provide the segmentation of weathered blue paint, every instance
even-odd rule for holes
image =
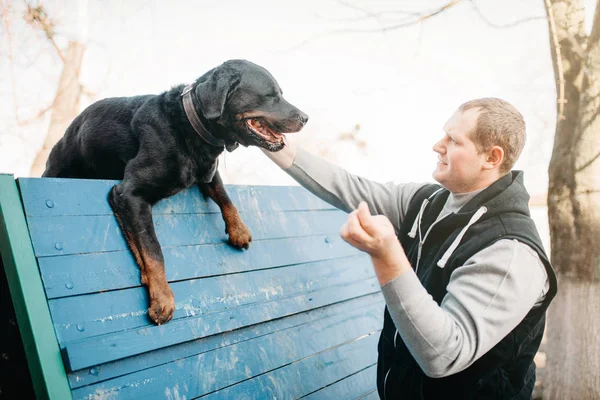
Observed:
[[[383,301],[369,258],[341,240],[339,230],[347,216],[299,187],[227,186],[227,190],[254,236],[250,250],[242,251],[229,247],[219,209],[193,187],[153,206],[154,223],[165,257],[167,276],[176,297],[176,310],[173,321],[157,327],[147,319],[148,295],[139,280],[139,273],[105,197],[115,181],[20,179],[21,194],[28,225],[57,339],[62,350],[73,398],[187,398],[231,399],[236,398],[368,398],[374,395],[375,381],[376,343],[382,319]]]
[[[340,237],[318,236],[305,237],[300,241],[296,238],[290,238],[256,241],[252,243],[252,248],[247,251],[239,251],[226,244],[185,246],[163,248],[166,266],[167,280],[172,281],[237,273],[336,258],[355,257],[367,257],[357,250],[349,246]],[[55,257],[47,257],[39,258],[40,270],[49,299],[131,287],[141,286],[139,269],[129,251],[123,250],[114,252],[93,253]],[[364,264],[365,260],[347,260],[348,263],[357,262]]]
[[[303,398],[303,400],[319,400],[342,399],[357,399],[376,390],[376,363],[354,374],[348,376]]]
[[[114,216],[62,216],[58,217],[29,217],[28,223],[35,254],[39,257],[125,250],[127,246]],[[301,211],[257,213],[242,213],[241,217],[249,228],[254,240],[258,240],[315,235],[337,235],[347,217],[344,213],[334,210],[322,210],[320,211]],[[220,214],[174,214],[172,215],[158,215],[153,218],[157,237],[163,247],[221,243],[227,241],[224,223]]]
[[[381,292],[342,302],[277,319],[258,324],[251,325],[235,330],[164,348],[93,367],[96,373],[91,375],[90,369],[84,369],[69,373],[69,380],[72,388],[77,388],[104,381],[117,377],[127,375],[142,370],[165,364],[246,341],[283,330],[297,327],[310,322],[329,318],[335,315],[345,315],[349,313],[356,312],[375,306],[375,316],[381,318],[383,313]]]
[[[376,347],[379,334],[374,333],[368,336],[348,342],[286,365],[267,373],[220,390],[201,398],[206,400],[227,399],[295,399],[311,393],[327,385],[366,368],[376,363],[377,359]]]
[[[326,351],[373,332],[378,333],[380,328],[379,307],[375,305],[365,309],[350,311],[342,315],[334,315],[324,319],[319,319],[294,327],[221,348],[146,369],[124,377],[119,377],[99,384],[88,386],[74,392],[74,398],[85,398],[94,394],[118,394],[120,398],[129,399],[144,398],[168,387],[172,388],[179,387],[179,394],[188,398],[198,397],[282,367],[320,352]],[[315,364],[316,369],[325,369],[327,364]],[[196,380],[195,386],[187,383]]]
[[[108,192],[119,181],[51,178],[20,178],[19,183],[27,217],[42,216],[87,215],[112,215],[112,211],[106,199]],[[265,210],[269,211],[330,210],[334,207],[307,193],[305,189],[297,186],[280,187],[274,186],[252,186],[226,185],[227,193],[240,212]],[[206,199],[202,196],[197,187],[192,187],[160,202],[153,207],[153,215],[163,214],[218,213],[220,209],[210,199]],[[52,207],[48,206],[48,201],[52,202]]]
[[[366,394],[355,398],[354,400],[380,400],[380,398],[379,396],[376,388],[374,388],[374,389]]]
[[[164,347],[240,328],[245,326],[283,317],[315,308],[373,293],[379,289],[375,277],[368,280],[339,286],[282,298],[277,301],[256,303],[224,313],[209,313],[178,319],[161,326],[148,326],[66,343],[66,353],[70,369],[74,370],[134,355]]]
[[[170,284],[176,299],[175,320],[196,316],[200,317],[220,312],[232,312],[237,308],[264,303],[273,303],[280,299],[321,291],[327,291],[331,286],[352,284],[363,290],[370,291],[372,278],[369,270],[364,267],[358,270],[351,264],[345,263],[346,259],[325,261],[241,274],[235,274],[176,282]],[[68,341],[143,327],[151,323],[146,316],[147,300],[145,288],[136,288],[49,300],[49,304],[58,337],[62,347]],[[107,302],[111,303],[111,307],[106,307]],[[332,293],[336,300],[338,294]]]

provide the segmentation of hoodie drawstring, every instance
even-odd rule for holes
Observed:
[[[481,206],[471,218],[467,225],[464,227],[451,245],[443,255],[441,259],[437,263],[437,267],[444,268],[448,260],[456,249],[469,227],[476,223],[481,217],[481,216],[487,212],[487,208],[485,206]]]
[[[407,235],[413,239],[416,237],[417,230],[421,223],[421,220],[424,210],[428,204],[430,199],[434,197],[437,193],[444,189],[440,188],[433,193],[427,198],[423,201],[419,212],[416,217],[409,233]]]

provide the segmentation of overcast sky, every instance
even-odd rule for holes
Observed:
[[[517,168],[525,170],[526,182],[533,194],[543,193],[547,186],[547,167],[551,153],[555,116],[555,89],[543,0],[465,1],[418,25],[382,32],[381,28],[414,18],[407,13],[432,11],[447,1],[328,1],[324,0],[186,1],[108,1],[90,0],[85,2],[43,1],[56,22],[58,45],[66,48],[67,40],[84,40],[87,46],[82,73],[84,87],[95,93],[94,99],[161,92],[179,83],[187,83],[227,59],[244,58],[268,68],[278,80],[287,99],[311,116],[305,130],[294,135],[298,142],[311,151],[320,152],[352,172],[380,181],[430,181],[436,158],[430,147],[440,138],[444,122],[463,101],[486,96],[501,97],[513,103],[526,117],[529,139]],[[62,65],[54,50],[24,24],[13,23],[16,69],[16,100],[21,118],[27,119],[52,102]],[[2,101],[0,129],[0,171],[25,176],[48,127],[48,118],[23,127],[15,125],[6,31],[0,30],[0,94]],[[225,155],[219,167],[227,183],[254,184],[294,184],[291,180],[266,159],[258,149],[240,149]],[[358,138],[368,144],[364,151],[352,144],[334,140],[339,134],[352,131],[359,124]],[[508,28],[497,28],[492,25],[509,25],[524,18],[533,20]],[[82,108],[94,100],[84,98]],[[594,11],[587,9],[589,21]]]

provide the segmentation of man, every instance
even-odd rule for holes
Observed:
[[[523,185],[523,172],[510,170],[523,149],[525,138],[525,123],[520,113],[507,102],[492,97],[464,103],[445,124],[443,138],[432,147],[438,155],[438,162],[432,177],[440,184],[380,184],[353,175],[292,145],[277,153],[264,152],[302,185],[327,202],[350,213],[340,233],[348,243],[370,254],[386,303],[383,329],[380,336],[377,381],[378,391],[381,399],[446,398],[530,398],[535,384],[535,365],[533,361],[543,334],[546,310],[556,292],[556,280],[533,221],[529,217],[528,194]]]

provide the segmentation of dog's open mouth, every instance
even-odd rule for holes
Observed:
[[[287,139],[285,134],[276,132],[269,127],[262,119],[254,118],[250,118],[245,120],[246,124],[252,132],[267,141],[273,143],[282,143],[287,145]]]

